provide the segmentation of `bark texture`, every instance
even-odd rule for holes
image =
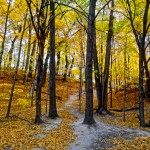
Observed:
[[[90,3],[89,13],[88,18],[88,24],[87,41],[87,47],[86,64],[86,78],[85,76],[86,82],[86,100],[85,117],[83,122],[84,124],[88,124],[90,125],[95,123],[95,121],[93,115],[93,91],[92,74],[92,68],[93,64],[92,66],[93,60],[93,54],[95,47],[94,42],[95,44],[95,39],[94,35],[95,31],[95,12],[96,0],[91,0]]]
[[[50,88],[49,86],[50,92],[50,98],[49,113],[49,117],[53,119],[57,118],[58,117],[56,105],[56,90],[55,75],[56,73],[55,68],[56,70],[55,65],[55,2],[54,4],[53,0],[50,0],[50,17],[51,15],[50,22],[50,82],[49,84]]]

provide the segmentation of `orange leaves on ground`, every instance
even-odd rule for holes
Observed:
[[[77,119],[66,110],[62,110],[58,111],[58,114],[63,121],[56,127],[52,129],[47,131],[43,125],[34,125],[35,113],[35,100],[33,98],[34,104],[32,108],[30,104],[32,102],[29,98],[29,91],[31,83],[32,82],[28,82],[25,87],[22,83],[23,83],[23,74],[19,72],[15,87],[13,101],[11,111],[11,117],[6,119],[5,116],[9,99],[11,87],[12,74],[4,74],[4,78],[0,78],[0,111],[1,109],[0,116],[0,150],[2,150],[7,147],[11,147],[13,149],[17,150],[24,149],[41,148],[45,148],[53,150],[59,149],[61,150],[65,150],[68,145],[76,139],[76,137],[73,133],[73,129],[68,125]],[[63,108],[65,103],[68,99],[68,95],[72,94],[78,90],[78,83],[68,78],[68,82],[62,82],[62,77],[58,76],[56,82],[57,92],[57,96],[61,97],[61,99],[57,101],[57,105],[58,109]],[[42,90],[42,114],[45,113],[46,104],[46,100],[49,98],[47,94],[48,88],[48,84],[46,83]],[[53,124],[49,118],[45,118],[44,122],[49,124]],[[39,134],[41,134],[41,137],[34,137]],[[35,92],[33,97],[35,98]]]
[[[150,137],[137,137],[132,140],[120,140],[114,139],[112,140],[113,144],[114,144],[118,145],[115,147],[115,150],[128,150],[126,149],[131,150],[149,150],[150,148],[150,143],[149,145],[150,141]],[[114,148],[109,148],[109,150],[114,150]]]

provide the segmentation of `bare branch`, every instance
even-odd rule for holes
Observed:
[[[109,0],[98,12],[95,16],[94,20],[92,21],[96,21],[95,20],[101,11],[113,0]]]
[[[32,11],[31,6],[32,1],[30,0],[26,0],[29,10],[31,16],[31,20],[36,33],[38,40],[39,38],[39,34],[35,24],[33,15]]]

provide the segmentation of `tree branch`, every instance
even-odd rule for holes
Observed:
[[[94,21],[93,19],[93,23],[97,17],[102,10],[113,0],[109,0],[98,12],[95,16]]]

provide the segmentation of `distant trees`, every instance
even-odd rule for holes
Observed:
[[[9,0],[8,3],[6,14],[5,21],[4,32],[3,37],[2,44],[0,52],[0,68],[2,64],[2,59],[4,51],[5,45],[6,36],[8,24],[9,15],[11,11],[10,9],[12,2],[12,0]]]

